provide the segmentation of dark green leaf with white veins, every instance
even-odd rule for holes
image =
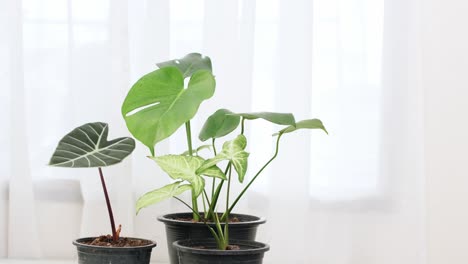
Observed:
[[[225,142],[221,152],[213,158],[206,160],[196,173],[202,173],[209,168],[217,164],[222,161],[226,160],[231,162],[238,175],[240,182],[243,182],[247,169],[249,152],[244,151],[247,145],[247,141],[244,135],[238,135],[234,140]]]
[[[162,170],[166,172],[172,179],[178,180],[182,180],[190,182],[196,196],[200,194],[204,188],[205,183],[201,173],[199,174],[196,173],[197,169],[203,164],[205,160],[200,157],[180,155],[163,155],[165,156],[153,157],[149,157],[152,159],[160,166]],[[212,168],[207,168],[207,172],[203,172],[203,175],[225,179],[225,175],[223,173],[220,169],[216,167],[210,166]]]
[[[226,109],[219,109],[207,119],[199,135],[199,139],[202,141],[206,141],[207,139],[214,138],[219,138],[228,134],[235,130],[238,126],[240,122],[240,117],[233,115],[234,113]]]
[[[284,134],[286,133],[290,133],[300,129],[320,129],[324,131],[324,132],[328,134],[328,132],[324,126],[321,120],[317,119],[310,119],[306,120],[303,120],[296,123],[295,126],[290,126],[285,128],[274,134],[274,135],[278,135],[280,133]]]
[[[180,184],[183,182],[174,182],[176,183],[169,184],[163,187],[149,192],[145,194],[139,198],[136,204],[136,208],[137,214],[141,209],[160,202],[173,197],[181,194],[184,192],[192,189],[191,185],[187,184]]]
[[[199,70],[207,70],[212,72],[212,66],[210,58],[208,56],[204,56],[198,53],[191,53],[180,59],[177,59],[159,63],[156,64],[160,68],[172,66],[177,67],[183,74],[184,78],[191,76],[194,73]]]
[[[131,154],[135,147],[135,141],[131,138],[125,137],[107,141],[108,131],[108,124],[99,122],[85,124],[73,130],[61,139],[57,147],[50,160],[49,165],[61,167],[73,167],[77,168],[90,167],[103,167],[115,164],[120,162],[130,154]]]
[[[273,123],[281,125],[293,125],[293,127],[295,123],[295,119],[294,116],[290,113],[285,113],[265,112],[256,112],[252,113],[237,113],[233,115],[237,116],[241,116],[245,118],[245,119],[252,120],[260,118],[270,122]]]
[[[196,113],[201,103],[205,100],[213,96],[215,88],[215,81],[213,76],[208,70],[202,70],[198,71],[192,76],[186,89],[184,89],[184,79],[182,74],[176,67],[167,67],[152,72],[144,76],[133,85],[126,98],[122,106],[122,114],[126,122],[127,127],[134,137],[150,148],[153,151],[155,145],[171,135],[181,126],[192,118]]]

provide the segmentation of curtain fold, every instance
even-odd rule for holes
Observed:
[[[269,222],[259,228],[258,240],[271,244],[271,251],[266,254],[266,263],[393,264],[425,264],[425,196],[421,76],[419,48],[419,1],[349,0],[154,0],[71,0],[65,1],[33,0],[13,1],[0,1],[0,27],[5,34],[0,34],[0,89],[5,96],[0,97],[1,117],[0,142],[7,147],[0,150],[0,157],[5,160],[0,168],[0,232],[9,235],[0,237],[0,258],[75,258],[74,248],[67,243],[53,244],[54,240],[69,241],[79,236],[94,236],[110,232],[97,169],[70,170],[46,167],[48,159],[61,136],[75,127],[86,122],[104,121],[110,124],[109,138],[129,135],[120,112],[120,106],[130,87],[140,76],[156,69],[155,62],[181,57],[190,52],[199,52],[211,57],[217,84],[215,96],[202,105],[192,124],[192,136],[196,146],[198,133],[208,115],[222,107],[237,112],[261,111],[294,112],[296,119],[321,118],[330,133],[303,131],[283,136],[277,162],[267,169],[237,208],[237,212],[266,216]],[[164,263],[168,260],[163,223],[156,222],[156,215],[188,210],[176,201],[171,200],[143,210],[136,217],[133,205],[139,196],[171,181],[146,155],[150,152],[139,142],[133,156],[117,166],[104,169],[117,223],[123,226],[123,235],[148,238],[159,242],[152,261]],[[280,128],[260,120],[246,122],[250,158],[247,177],[251,177],[274,152],[274,139],[270,136]],[[173,138],[157,145],[157,155],[182,152],[186,149],[184,130],[180,129]],[[53,223],[60,232],[52,234],[48,223]],[[235,183],[232,192],[240,191],[243,186]],[[57,209],[63,217],[57,220]]]
[[[29,151],[28,141],[32,140],[27,137],[26,132],[29,127],[26,122],[24,76],[23,58],[24,58],[23,46],[21,44],[23,41],[22,18],[22,1],[10,1],[7,11],[11,27],[8,36],[10,37],[9,46],[9,57],[7,61],[10,67],[10,91],[6,91],[10,93],[10,113],[14,113],[14,117],[10,116],[10,124],[7,128],[9,138],[13,144],[9,144],[10,161],[8,199],[9,203],[8,208],[8,256],[17,257],[36,257],[40,256],[40,251],[37,230],[36,214],[34,204],[32,180],[30,170],[30,165],[23,159]]]

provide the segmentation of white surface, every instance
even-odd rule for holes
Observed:
[[[426,154],[425,170],[427,178],[428,248],[429,264],[438,264],[442,263],[459,264],[468,263],[468,212],[467,208],[468,200],[468,124],[467,120],[468,106],[466,99],[468,95],[468,49],[468,36],[464,33],[467,22],[468,1],[459,1],[427,0],[424,5],[424,44],[423,52],[425,84],[425,144]]]
[[[201,117],[196,117],[192,125],[193,131],[198,131],[206,116],[221,106],[237,111],[294,111],[298,119],[317,117],[323,119],[331,135],[300,133],[285,137],[277,164],[270,169],[241,204],[238,211],[267,216],[269,222],[259,228],[259,240],[272,244],[265,258],[272,263],[383,264],[468,264],[468,214],[465,209],[468,202],[467,139],[467,38],[465,32],[468,4],[460,0],[394,0],[390,1],[364,0],[290,0],[225,1],[213,0],[136,0],[50,1],[0,1],[0,81],[1,93],[0,138],[1,180],[11,183],[9,196],[5,188],[0,188],[0,231],[0,251],[0,256],[61,256],[72,248],[69,243],[44,243],[39,245],[32,241],[67,236],[99,234],[108,229],[108,221],[96,172],[91,170],[63,170],[46,167],[47,159],[61,136],[80,123],[99,120],[111,123],[111,137],[128,134],[119,112],[120,105],[130,85],[141,75],[154,69],[155,62],[199,51],[212,57],[218,85],[216,96],[200,108]],[[123,233],[156,240],[158,244],[157,259],[167,259],[163,225],[155,220],[156,216],[170,211],[187,210],[173,200],[143,211],[135,218],[133,204],[138,195],[169,181],[146,157],[148,151],[139,145],[131,161],[105,170],[118,223],[123,225]],[[253,171],[270,156],[272,127],[261,122],[248,127]],[[61,204],[69,191],[80,197],[79,188],[50,193],[32,180],[48,182],[52,178],[80,179],[84,203],[70,208]],[[185,137],[179,130],[176,138],[159,145],[160,154],[183,151]],[[50,202],[32,203],[32,190],[45,193]],[[75,221],[62,220],[76,228],[71,231],[57,219],[56,210]],[[265,149],[265,154],[254,154],[257,149]],[[1,263],[21,263],[11,259]],[[50,232],[50,227],[57,227],[57,232]],[[23,9],[14,9],[23,2]],[[65,227],[70,233],[60,232]]]
[[[0,260],[0,263],[5,264],[73,264],[77,263],[76,261],[62,260]]]
[[[62,260],[1,260],[0,258],[0,264],[76,264],[77,262],[78,261]],[[152,262],[150,263],[159,264],[167,264],[167,262]]]

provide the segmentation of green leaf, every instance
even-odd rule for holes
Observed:
[[[155,145],[171,135],[181,126],[191,119],[196,113],[202,101],[206,100],[213,96],[215,88],[215,81],[213,76],[209,71],[203,70],[197,71],[191,78],[187,88],[184,89],[184,79],[181,72],[176,67],[166,67],[161,69],[154,71],[144,76],[134,84],[124,101],[121,111],[127,126],[132,135],[153,151]]]
[[[253,113],[240,113],[232,114],[236,116],[241,116],[245,118],[245,119],[252,120],[260,118],[270,122],[273,123],[281,125],[290,125],[294,126],[295,124],[295,120],[294,116],[290,113],[284,113],[264,112],[257,112]]]
[[[198,155],[199,152],[205,149],[210,149],[213,147],[210,145],[204,145],[200,146],[194,150],[193,149],[193,154],[196,155]],[[180,155],[189,155],[189,151],[188,150],[184,152]]]
[[[199,168],[205,161],[203,158],[194,156],[176,155],[164,155],[166,156],[152,157],[149,158],[153,159],[160,166],[162,170],[166,172],[172,179],[179,180],[184,180],[190,182],[196,196],[200,194],[204,188],[205,183],[204,179],[199,175],[205,175],[210,177],[214,177],[226,180],[226,177],[222,171],[216,166],[211,166],[201,173],[196,173]]]
[[[136,208],[137,214],[141,209],[160,202],[167,199],[181,194],[186,191],[190,190],[193,186],[186,184],[181,185],[181,182],[176,182],[171,184],[170,184],[158,189],[149,192],[145,194],[138,199],[136,203]]]
[[[244,151],[247,145],[247,141],[244,135],[238,135],[234,140],[225,142],[223,145],[223,148],[221,152],[213,158],[205,161],[202,166],[198,169],[197,173],[202,173],[209,168],[217,164],[222,161],[226,160],[230,161],[233,165],[238,175],[240,183],[243,182],[247,169],[249,152]]]
[[[107,142],[108,130],[108,124],[99,122],[85,124],[73,130],[61,139],[57,147],[50,160],[49,165],[61,167],[73,167],[77,168],[88,167],[103,167],[119,163],[129,155],[135,149],[135,142],[132,138],[126,137],[118,138]]]
[[[153,157],[149,157],[152,159],[160,166],[162,170],[166,172],[172,179],[177,180],[184,180],[190,182],[194,191],[195,196],[197,196],[201,193],[204,188],[204,179],[194,172],[200,167],[204,160],[202,158],[190,156],[178,155],[163,155],[165,156]]]
[[[215,165],[211,167],[210,167],[202,172],[201,175],[204,175],[210,177],[219,178],[223,180],[227,180],[227,178],[223,171],[217,166]]]
[[[233,116],[234,113],[226,109],[219,109],[207,119],[199,135],[199,139],[202,141],[205,141],[211,138],[219,138],[228,134],[235,130],[238,126],[240,122],[240,116]]]
[[[183,74],[184,78],[191,76],[194,73],[199,70],[207,70],[212,72],[212,66],[210,58],[206,56],[202,56],[201,54],[197,53],[191,53],[180,59],[177,59],[159,63],[156,64],[160,68],[172,66],[177,67]]]
[[[296,123],[295,126],[290,126],[285,128],[274,134],[274,135],[278,135],[280,133],[284,134],[286,133],[290,133],[300,129],[320,129],[324,131],[324,132],[328,134],[328,132],[321,121],[322,120],[316,119],[309,119],[307,120],[303,120]]]

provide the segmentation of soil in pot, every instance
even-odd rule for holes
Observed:
[[[118,242],[107,246],[107,236],[103,236],[101,237],[91,237],[78,239],[72,242],[77,247],[78,253],[78,264],[149,264],[151,256],[152,249],[156,246],[155,242],[148,240],[136,238],[129,238],[121,237]]]
[[[158,217],[158,220],[165,224],[168,248],[169,255],[171,264],[179,264],[176,250],[171,246],[175,241],[188,239],[199,240],[209,239],[213,240],[212,235],[209,230],[203,222],[193,222],[192,217],[192,213],[179,213],[169,214]],[[254,241],[256,236],[258,226],[266,222],[266,219],[250,215],[240,214],[231,214],[229,229],[230,238],[234,240],[241,240]],[[215,223],[209,223],[210,226],[215,227]]]
[[[264,253],[269,250],[269,246],[263,243],[252,241],[231,240],[230,250],[220,250],[216,249],[216,243],[211,240],[183,240],[174,242],[173,245],[178,254],[179,264],[216,264],[220,263],[225,264],[262,264],[263,262]]]
[[[112,235],[108,235],[104,236],[105,235],[97,237],[94,240],[90,241],[82,242],[85,244],[94,246],[113,247],[136,247],[149,245],[154,242],[148,240],[131,238],[124,237],[120,237],[117,241],[113,241]]]

